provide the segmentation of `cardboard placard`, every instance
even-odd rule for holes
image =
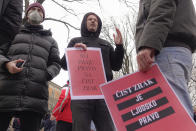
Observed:
[[[99,87],[99,85],[105,83],[106,81],[105,73],[103,64],[102,59],[101,50],[98,48],[87,48],[87,51],[75,48],[67,48],[66,51],[66,56],[69,74],[70,78],[71,88],[71,95],[72,99],[103,99],[103,96]]]
[[[104,84],[100,86],[111,115],[116,127],[117,131],[195,131],[196,127],[195,123],[192,119],[187,112],[162,74],[159,69],[158,65],[153,65],[151,69],[147,73],[138,72],[123,77],[117,80]]]

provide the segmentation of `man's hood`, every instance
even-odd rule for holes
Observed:
[[[92,12],[88,12],[90,13],[85,14],[82,21],[81,26],[81,36],[84,37],[97,37],[95,38],[99,37],[101,30],[102,26],[102,22],[99,16],[96,14]],[[96,32],[89,32],[87,28],[87,17],[90,15],[95,15],[97,17],[98,21],[98,27]]]

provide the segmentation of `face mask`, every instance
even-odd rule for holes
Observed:
[[[43,20],[42,16],[39,14],[37,10],[32,11],[30,14],[29,12],[28,19],[29,17],[29,22],[32,24],[36,24],[34,25],[40,24]]]

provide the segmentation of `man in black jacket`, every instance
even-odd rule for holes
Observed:
[[[4,45],[8,45],[4,43],[8,43],[12,41],[14,37],[18,32],[22,22],[22,18],[23,4],[23,0],[0,0],[0,47],[1,49],[5,49],[9,48]]]
[[[22,27],[20,32],[16,35],[9,48],[8,53],[0,53],[0,131],[6,131],[10,121],[13,116],[20,118],[21,126],[21,131],[39,131],[41,121],[42,117],[48,110],[48,81],[55,77],[59,73],[60,69],[60,63],[59,52],[58,47],[56,41],[52,38],[50,30],[44,30],[42,25],[39,24],[44,21],[45,13],[44,8],[38,3],[34,3],[29,6],[26,13],[27,23]]]
[[[80,47],[84,49],[85,51],[88,47],[92,47],[101,48],[102,56],[106,75],[107,81],[109,81],[113,79],[113,77],[112,70],[116,71],[120,70],[122,65],[124,53],[122,37],[120,32],[116,27],[117,35],[116,37],[114,34],[114,41],[116,45],[116,48],[114,52],[114,50],[110,43],[100,38],[99,37],[102,25],[101,19],[94,13],[90,12],[85,15],[82,22],[81,27],[81,37],[77,37],[72,39],[68,45],[68,47]],[[90,131],[90,128],[91,120],[93,120],[97,130],[100,131],[113,131],[114,129],[113,123],[106,105],[104,100],[102,99],[98,99],[100,100],[75,100],[71,101],[72,116],[73,126],[72,130],[75,131]],[[67,69],[66,61],[65,56],[61,59],[63,69]]]
[[[139,13],[138,19],[136,27],[136,35],[135,37],[136,41],[137,55],[137,59],[139,70],[144,72],[147,71],[154,62],[157,63],[171,86],[191,117],[193,117],[193,112],[192,105],[189,94],[187,90],[187,84],[189,80],[191,75],[192,63],[192,52],[194,52],[196,48],[196,16],[192,0],[140,0],[140,4]]]

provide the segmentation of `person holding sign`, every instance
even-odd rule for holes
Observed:
[[[87,51],[87,47],[96,47],[101,49],[104,66],[106,75],[108,81],[112,80],[113,78],[112,70],[117,71],[121,69],[123,60],[124,53],[122,36],[120,31],[117,27],[116,29],[117,35],[114,35],[114,41],[116,45],[115,51],[113,48],[110,43],[100,38],[99,37],[100,32],[102,27],[102,23],[100,17],[94,13],[90,12],[86,14],[85,13],[81,26],[81,37],[77,37],[72,39],[68,45],[68,49],[70,47],[76,47],[81,48]],[[90,127],[91,121],[92,119],[95,125],[97,131],[113,131],[114,127],[108,110],[105,102],[104,99],[94,100],[96,99],[92,99],[90,100],[72,100],[71,105],[72,112],[73,126],[73,131],[90,131]],[[61,60],[63,69],[67,70],[67,65],[65,55]]]
[[[188,112],[193,119],[193,109],[189,94],[187,90],[187,84],[190,78],[192,66],[192,54],[196,48],[196,16],[192,0],[140,0],[139,16],[138,17],[136,28],[135,42],[137,51],[137,60],[138,66],[140,71],[145,72],[150,68],[153,63],[157,63],[171,86],[178,97]]]

